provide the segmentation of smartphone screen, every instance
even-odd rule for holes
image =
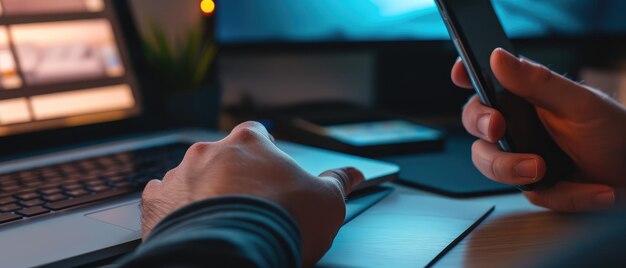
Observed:
[[[425,126],[402,120],[387,120],[389,121],[367,122],[345,124],[329,126],[324,126],[324,131],[326,135],[342,142],[355,146],[376,146],[394,144],[430,141],[440,139],[444,136],[442,132]]]
[[[493,107],[502,113],[507,123],[507,128],[503,139],[499,141],[500,148],[505,151],[520,153],[530,153],[542,156],[546,162],[547,171],[542,184],[549,185],[560,179],[568,176],[573,166],[572,161],[554,141],[540,120],[534,106],[522,98],[506,90],[497,80],[492,70],[490,62],[491,55],[496,48],[502,48],[515,55],[515,51],[504,30],[492,5],[491,0],[435,0],[454,43],[463,61],[472,82],[481,100],[485,105]],[[523,187],[519,187],[523,189],[530,189],[535,187]]]

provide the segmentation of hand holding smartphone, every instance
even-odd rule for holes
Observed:
[[[493,51],[497,48],[502,48],[511,53],[516,54],[494,10],[490,0],[435,0],[452,39],[466,67],[472,83],[483,104],[499,110],[503,115],[507,123],[507,128],[503,139],[499,141],[500,150],[516,153],[529,153],[536,154],[542,157],[546,163],[547,169],[544,177],[539,183],[517,187],[523,190],[531,190],[542,187],[549,187],[560,179],[569,177],[574,169],[573,161],[554,141],[539,118],[534,106],[522,98],[513,94],[504,88],[495,77],[490,65],[490,58]]]

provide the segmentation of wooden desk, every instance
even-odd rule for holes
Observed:
[[[438,267],[526,267],[530,264],[540,262],[543,257],[550,256],[549,251],[555,248],[568,243],[567,237],[578,228],[581,221],[580,216],[557,213],[533,206],[520,194],[503,195],[487,197],[460,199],[475,202],[480,202],[496,205],[495,211],[479,226],[433,266]],[[401,186],[395,186],[397,191],[404,194],[419,195],[434,195],[434,194]]]

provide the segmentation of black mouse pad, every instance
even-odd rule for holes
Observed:
[[[474,166],[471,159],[471,145],[476,139],[466,134],[452,133],[446,143],[446,148],[442,151],[430,153],[424,153],[387,157],[381,158],[381,160],[399,165],[401,167],[399,183],[406,185],[454,197],[468,197],[515,192],[517,189],[513,187],[500,184],[490,180],[481,174]]]

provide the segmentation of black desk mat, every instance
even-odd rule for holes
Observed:
[[[413,154],[380,158],[381,160],[399,165],[401,167],[399,183],[406,185],[441,194],[454,197],[469,197],[496,194],[508,193],[518,191],[513,187],[500,184],[490,180],[482,175],[474,166],[471,159],[471,145],[476,139],[466,134],[456,133],[451,133],[448,138],[444,150],[437,152]]]

